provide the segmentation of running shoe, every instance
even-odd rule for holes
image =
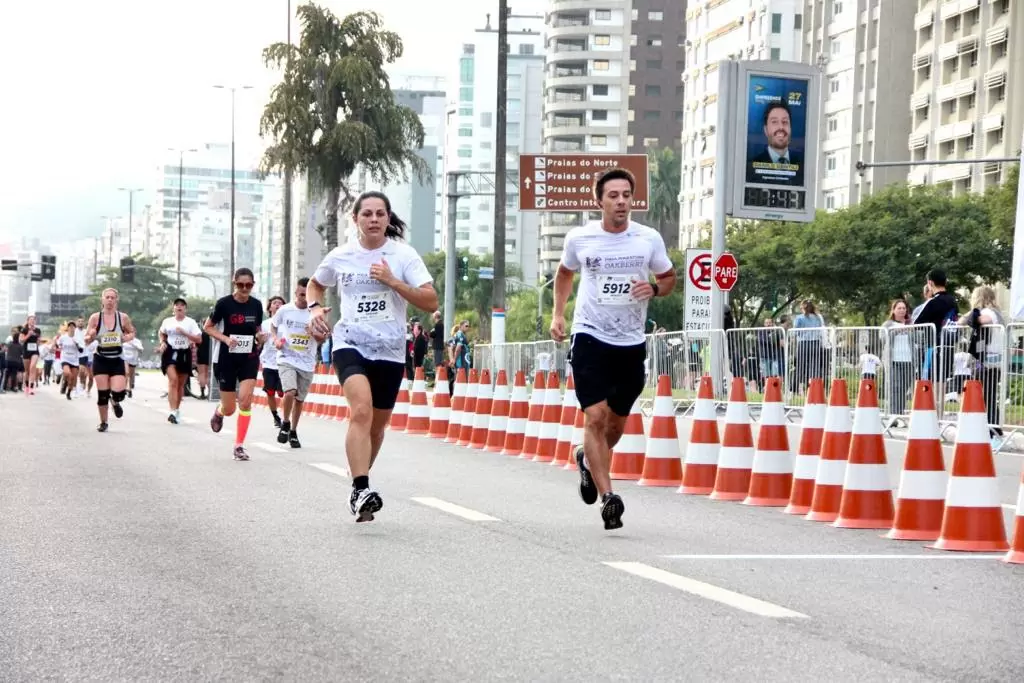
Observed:
[[[296,449],[301,448],[301,444],[297,436],[297,433],[293,430],[288,433],[287,441],[291,448]]]
[[[283,421],[280,426],[276,439],[278,443],[283,444],[287,443],[289,439],[289,434],[291,430],[289,421]]]
[[[172,412],[167,416],[167,421],[172,424],[178,424],[178,421],[174,412]]]
[[[282,421],[279,414],[275,412],[276,413],[272,413],[272,416],[275,428],[280,429],[282,426]]]
[[[356,523],[374,521],[374,513],[379,512],[383,506],[382,500],[378,493],[370,489],[353,489],[350,498],[350,511],[356,518]]]
[[[579,490],[579,494],[584,503],[588,505],[594,504],[598,498],[598,491],[594,483],[586,461],[583,446],[581,445],[576,447],[574,454],[580,477]]]
[[[233,455],[234,453],[234,459],[238,461],[249,461],[250,458],[243,445],[238,445],[234,447]]]
[[[113,410],[114,414],[118,419],[122,418],[124,413],[123,408],[120,403],[112,403]]]
[[[219,433],[223,427],[224,417],[220,414],[218,409],[216,407],[210,421],[211,430],[215,433]]]
[[[610,530],[622,528],[623,524],[621,518],[624,512],[624,504],[621,498],[615,493],[609,492],[602,497],[602,503],[601,514],[604,524],[606,530]]]
[[[103,422],[97,427],[97,431],[103,433],[101,432],[106,432],[108,429],[108,424],[109,423]]]

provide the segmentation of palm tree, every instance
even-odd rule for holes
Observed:
[[[650,178],[648,220],[659,230],[669,248],[677,248],[679,244],[679,195],[681,188],[681,174],[680,161],[671,147],[657,148],[648,148]]]
[[[265,175],[288,168],[307,174],[310,193],[325,197],[326,221],[320,230],[328,251],[338,244],[338,211],[347,209],[354,197],[346,184],[358,167],[380,185],[398,178],[408,181],[410,169],[420,181],[430,177],[429,167],[417,153],[423,146],[424,130],[418,117],[412,109],[396,104],[384,67],[401,57],[404,47],[398,34],[384,29],[380,16],[372,12],[356,12],[340,20],[328,10],[309,2],[296,10],[302,32],[297,46],[278,41],[263,50],[264,63],[283,70],[281,82],[274,87],[261,119],[261,134],[274,140],[264,153],[260,169]]]

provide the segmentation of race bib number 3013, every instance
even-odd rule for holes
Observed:
[[[254,342],[254,336],[250,335],[229,335],[230,338],[236,341],[235,347],[230,349],[230,353],[242,354],[244,353],[252,353]]]
[[[353,321],[359,323],[373,323],[389,321],[393,316],[391,309],[390,297],[388,292],[381,292],[372,294],[361,295],[353,304]]]
[[[597,304],[618,306],[634,304],[637,300],[631,294],[633,283],[633,276],[627,275],[614,275],[602,274],[597,276]]]

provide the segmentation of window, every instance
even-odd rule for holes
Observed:
[[[655,35],[648,37],[647,42],[647,46],[656,47],[661,47],[663,43],[662,36]]]
[[[600,46],[609,46],[611,42],[611,38],[610,35],[596,35],[594,38],[594,44]]]
[[[662,69],[662,60],[646,60],[646,68],[651,69]]]
[[[633,46],[637,46],[638,44],[638,37],[635,33],[630,36],[630,45]]]
[[[663,21],[663,11],[652,11],[647,12],[647,17],[649,21]]]
[[[644,112],[644,121],[655,121],[660,120],[661,116],[661,110],[648,110]]]
[[[472,84],[474,81],[474,67],[475,59],[465,57],[460,60],[460,82],[463,84]]]
[[[509,92],[520,92],[522,85],[522,74],[509,74],[507,77],[507,88]]]
[[[608,118],[608,110],[593,110],[591,117],[593,121],[606,121]]]
[[[827,118],[827,129],[829,133],[833,133],[838,131],[839,125],[839,120],[837,116],[832,116]]]
[[[683,85],[677,85],[676,88],[676,96],[680,98],[684,97],[685,91],[685,86]]]
[[[631,98],[632,97],[636,95],[636,85],[634,84],[630,84],[628,90],[628,94]]]
[[[508,138],[519,137],[520,133],[520,124],[517,122],[509,122],[507,124],[506,133]]]
[[[488,128],[492,127],[493,114],[490,112],[482,112],[480,116],[480,123],[481,127]]]
[[[655,137],[646,137],[642,139],[644,148],[657,147],[659,143],[659,139]]]
[[[457,154],[459,158],[472,158],[472,148],[458,148]]]
[[[779,61],[781,58],[781,52],[780,48],[774,47],[770,49],[770,60],[775,61]]]
[[[463,44],[463,55],[471,55],[475,54],[475,44]]]
[[[459,127],[458,132],[458,137],[472,137],[473,133],[473,130],[471,126],[462,126],[464,127]]]
[[[460,102],[473,102],[473,87],[460,87],[459,94],[460,92],[459,98]]]
[[[608,85],[593,85],[592,88],[592,92],[594,96],[608,96]]]
[[[825,208],[828,210],[834,210],[836,207],[835,197],[834,193],[828,192],[824,194],[825,204]]]
[[[507,99],[507,112],[514,113],[518,113],[521,111],[521,107],[522,101],[519,99]]]
[[[835,154],[827,154],[825,160],[825,164],[827,173],[832,174],[837,170],[837,158]]]
[[[843,12],[843,5],[842,0],[835,0],[833,4],[833,11],[832,13],[834,18],[839,15]]]
[[[528,43],[523,43],[518,46],[518,55],[535,55],[535,45]]]
[[[829,82],[829,87],[830,93],[834,94],[840,92],[840,80],[837,78],[832,78]]]
[[[802,28],[802,14],[798,13],[794,17],[794,29],[799,30]]]
[[[660,85],[649,84],[644,86],[644,90],[645,96],[651,97],[656,96],[661,96],[661,89]]]
[[[459,116],[473,116],[473,106],[461,106],[458,111]]]
[[[830,46],[831,55],[835,56],[840,54],[842,50],[842,43],[838,40],[832,40]]]
[[[611,10],[595,10],[594,19],[600,21],[611,21]]]
[[[603,135],[592,135],[591,138],[591,144],[595,146],[607,146],[607,137]]]
[[[605,71],[609,70],[610,64],[608,60],[594,60],[593,65],[593,69],[596,71]]]
[[[457,220],[469,220],[471,212],[468,210],[458,210],[457,213]]]
[[[771,32],[774,34],[780,34],[782,30],[782,23],[783,15],[780,13],[773,13],[771,16]]]
[[[684,119],[684,112],[680,110],[678,110],[674,112],[675,120],[678,122],[682,122]]]

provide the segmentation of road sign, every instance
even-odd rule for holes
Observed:
[[[723,291],[728,291],[732,290],[738,280],[738,263],[734,256],[729,252],[723,252],[716,261],[714,265],[712,278],[719,289]]]
[[[687,275],[684,291],[685,300],[684,309],[684,330],[688,333],[696,333],[696,336],[706,338],[706,331],[711,329],[712,254],[709,250],[690,248],[686,250],[686,271]]]
[[[647,156],[643,154],[558,153],[554,154],[521,154],[519,158],[519,211],[579,212],[600,210],[593,191],[596,178],[602,172],[615,167],[621,167],[633,173],[636,179],[636,186],[633,198],[633,210],[639,212],[648,211],[650,181]]]
[[[483,267],[483,266],[479,268],[478,275],[479,279],[492,280],[494,279],[494,271],[493,267]]]

